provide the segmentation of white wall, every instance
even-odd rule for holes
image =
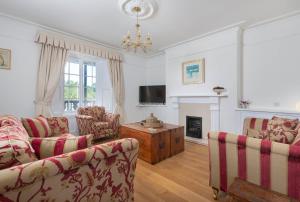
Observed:
[[[166,75],[167,93],[169,96],[174,95],[186,95],[209,94],[213,94],[212,87],[219,85],[225,87],[227,91],[228,97],[224,98],[221,98],[220,111],[221,119],[220,126],[221,130],[232,132],[237,131],[235,126],[236,122],[235,109],[237,105],[237,90],[238,78],[237,74],[238,64],[238,35],[240,30],[238,28],[234,28],[221,32],[193,41],[166,50]],[[205,84],[200,84],[182,85],[182,62],[198,59],[202,58],[205,59]],[[178,123],[178,109],[172,109],[172,106],[169,106],[168,122]]]
[[[12,53],[12,65],[11,70],[6,70],[0,69],[0,90],[1,94],[0,103],[0,114],[13,114],[19,116],[34,116],[34,108],[35,90],[37,74],[37,70],[40,51],[39,46],[34,43],[34,40],[37,29],[36,27],[2,17],[0,17],[0,23],[1,27],[0,36],[0,48],[11,49]]]
[[[35,91],[38,65],[40,53],[40,46],[33,42],[39,28],[36,26],[28,24],[4,17],[0,16],[0,23],[1,27],[0,36],[0,48],[12,49],[12,66],[11,70],[0,70],[0,90],[1,94],[0,105],[0,114],[12,114],[21,117],[30,117],[34,116],[34,107]],[[125,60],[123,64],[124,71],[125,89],[126,96],[125,105],[125,110],[128,114],[126,122],[138,121],[144,118],[144,113],[142,109],[137,107],[138,101],[138,85],[146,85],[146,59],[130,54],[124,53]],[[73,117],[70,118],[71,128],[76,127]],[[73,131],[77,130],[71,129]]]
[[[130,54],[125,54],[124,58],[123,67],[124,72],[125,88],[125,111],[126,115],[125,120],[126,123],[132,122],[139,121],[145,118],[145,112],[143,108],[137,107],[139,103],[139,86],[144,85],[146,85],[146,59]]]
[[[300,15],[287,18],[281,20],[247,29],[244,33],[244,68],[243,72],[244,86],[243,90],[244,98],[248,99],[252,102],[251,107],[260,107],[295,110],[296,103],[300,101],[300,95],[299,91],[300,87],[300,78],[299,80],[300,71]]]

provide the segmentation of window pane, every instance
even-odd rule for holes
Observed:
[[[70,74],[74,74],[79,75],[80,74],[80,70],[79,65],[78,63],[70,63]]]
[[[86,66],[87,76],[93,76],[93,73],[94,69],[93,71],[94,67],[95,66],[87,65]]]
[[[69,99],[75,100],[79,100],[79,87],[78,87],[73,86],[69,87]]]
[[[93,85],[93,78],[91,77],[87,77],[86,80],[87,82],[85,87],[92,87]]]
[[[67,100],[69,99],[69,87],[64,87],[64,99]]]
[[[64,83],[65,85],[69,85],[69,78],[68,74],[64,74]]]
[[[95,100],[96,98],[96,88],[92,87],[88,87],[84,89],[86,91],[85,98],[83,99],[88,100]]]
[[[65,66],[64,73],[69,73],[69,62],[66,62]]]
[[[71,75],[70,76],[70,81],[69,85],[74,86],[78,86],[79,85],[79,81],[80,77],[79,76]]]
[[[93,76],[96,77],[96,67],[94,65],[93,70]]]

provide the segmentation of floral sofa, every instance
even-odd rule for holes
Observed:
[[[123,139],[99,145],[89,146],[88,141],[88,137],[75,137],[68,133],[68,127],[66,118],[52,118],[48,120],[52,135],[56,134],[56,136],[42,138],[38,137],[30,137],[20,121],[16,117],[10,116],[0,116],[0,201],[8,202],[15,201],[90,201],[133,201],[133,182],[138,150],[138,142],[134,139]],[[48,143],[55,142],[54,154],[59,152],[59,148],[63,148],[61,143],[67,144],[68,137],[72,140],[68,147],[73,144],[75,140],[77,146],[83,145],[87,148],[65,153],[69,148],[65,148],[61,150],[62,154],[53,157],[48,151],[43,155],[51,157],[39,157],[33,145],[38,145],[39,152],[43,146],[49,147]],[[31,141],[33,140],[41,144],[37,144]]]
[[[99,138],[114,136],[118,134],[119,124],[119,119],[120,115],[118,114],[114,114],[106,112],[104,107],[97,106],[94,106],[90,107],[82,107],[78,108],[76,118],[77,124],[79,129],[80,135],[92,134],[94,135],[94,139],[101,139]]]
[[[210,185],[214,191],[214,197],[217,197],[219,190],[226,192],[236,177],[250,182],[260,186],[263,188],[268,189],[287,195],[292,198],[300,200],[300,125],[298,120],[279,119],[277,116],[270,119],[246,118],[244,124],[243,135],[239,135],[222,132],[209,132],[209,139],[210,179]]]

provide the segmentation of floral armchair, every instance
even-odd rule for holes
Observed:
[[[94,139],[98,139],[100,138],[113,136],[118,134],[119,124],[119,119],[120,115],[118,114],[114,114],[106,112],[104,107],[94,106],[92,107],[80,107],[77,111],[76,119],[79,130],[80,135],[93,134]]]
[[[17,118],[10,116],[0,117],[0,201],[10,202],[11,201],[79,201],[120,201],[124,202],[133,201],[134,190],[133,183],[139,145],[136,139],[123,139],[89,147],[58,155],[54,155],[44,158],[37,158],[35,151],[29,146],[32,142],[21,122]],[[48,120],[52,133],[59,135],[59,143],[64,144],[56,144],[57,148],[62,148],[66,143],[64,139],[72,134],[67,134],[68,130],[67,118],[50,118]],[[20,158],[23,156],[28,156],[30,152],[31,158]],[[6,161],[10,158],[16,158],[14,161]],[[29,149],[22,150],[25,146]],[[54,139],[58,138],[57,136],[52,136]],[[49,138],[38,138],[44,140]]]

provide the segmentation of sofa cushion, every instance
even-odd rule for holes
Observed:
[[[11,126],[16,125],[14,126],[22,125],[22,124],[18,119],[17,117],[10,115],[2,115],[4,116],[0,116],[0,127],[5,126],[9,126],[7,125]]]
[[[47,121],[51,130],[51,136],[60,136],[62,134],[69,133],[69,129],[68,120],[66,117],[49,117],[51,118],[47,118]]]
[[[46,118],[42,116],[38,116],[40,117],[32,118],[23,118],[21,119],[24,126],[28,133],[30,137],[48,137],[52,136],[51,130]]]
[[[95,122],[94,125],[97,129],[105,129],[109,128],[109,123],[107,122]]]
[[[59,137],[37,138],[30,138],[30,141],[35,153],[39,159],[42,159],[74,151],[86,148],[91,146],[92,144],[92,139],[93,139],[92,135],[78,136],[74,136],[70,134],[64,134]]]
[[[269,135],[267,130],[263,131],[261,131],[253,129],[247,129],[247,134],[246,134],[247,136],[259,139],[269,139]]]
[[[273,117],[268,123],[268,131],[270,140],[273,141],[282,143],[291,144],[294,140],[298,132],[295,130],[298,124],[298,119],[288,119],[276,117]]]
[[[29,136],[21,121],[16,117],[11,115],[3,115],[5,116],[0,116],[0,127],[8,126],[12,126],[17,129],[19,130],[19,131],[18,135],[26,139],[30,138],[29,137]]]
[[[22,131],[18,128],[14,126],[3,126],[1,127],[0,128],[0,169],[2,169],[21,164],[31,162],[37,160],[36,155],[35,157],[34,151],[29,142],[26,138],[23,137],[23,131]]]

